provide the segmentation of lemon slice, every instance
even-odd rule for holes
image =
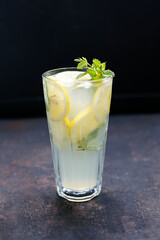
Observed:
[[[93,105],[95,117],[97,121],[102,122],[104,121],[107,115],[108,114],[109,114],[111,98],[111,85],[102,85],[104,86],[100,86],[95,93],[93,100]]]
[[[57,82],[49,81],[47,83],[47,87],[49,102],[49,109],[51,117],[51,120],[56,121],[58,121],[66,117],[70,110],[70,105],[69,96],[65,88],[58,83]]]
[[[65,147],[66,145],[67,139],[69,139],[68,128],[68,126],[66,124],[65,119],[60,121],[52,121],[51,118],[50,114],[48,112],[48,120],[49,126],[49,130],[53,138],[54,143],[57,148],[58,146],[58,149],[61,149]]]
[[[98,123],[94,116],[94,112],[92,107],[88,107],[76,115],[76,117],[71,121],[70,126],[70,134],[72,142],[73,143],[78,143],[82,141],[82,140],[87,138],[88,134],[92,132],[93,130],[97,128],[98,124]]]

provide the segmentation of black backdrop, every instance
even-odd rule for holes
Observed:
[[[160,33],[159,29],[160,17],[159,10],[160,4],[160,0],[133,0],[129,1],[109,0],[89,1],[63,0],[59,1],[49,0],[0,0],[0,70],[1,76],[0,99],[1,117],[8,117],[40,115],[45,114],[41,80],[41,74],[45,71],[53,68],[69,66],[75,66],[73,59],[78,57],[85,56],[90,60],[95,57],[108,62],[108,67],[116,73],[116,77],[114,81],[111,113],[146,112],[160,112],[160,91],[159,68],[160,42]]]

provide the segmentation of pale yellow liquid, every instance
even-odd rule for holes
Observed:
[[[68,189],[76,191],[82,191],[88,189],[94,188],[98,182],[101,183],[101,178],[103,169],[104,155],[104,149],[106,138],[108,115],[104,125],[98,127],[98,133],[94,140],[94,147],[98,149],[95,150],[94,148],[82,150],[78,149],[78,145],[72,143],[70,138],[68,135],[68,130],[65,125],[63,120],[56,122],[52,121],[50,117],[50,113],[47,111],[48,122],[51,141],[53,160],[54,164],[55,176],[57,184],[61,183],[62,187]],[[69,96],[70,102],[70,111],[68,115],[69,119],[71,120],[80,112],[92,104],[94,95],[96,90],[97,90],[98,86],[88,87],[83,86],[83,81],[81,87],[70,86],[66,83],[65,88]]]

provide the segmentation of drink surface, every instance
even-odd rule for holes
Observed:
[[[57,74],[49,76],[43,80],[44,94],[50,135],[51,141],[52,151],[54,158],[54,165],[56,177],[56,182],[60,181],[63,187],[67,189],[77,190],[82,190],[89,189],[97,185],[97,181],[102,181],[97,177],[102,174],[104,155],[104,147],[106,138],[111,97],[112,78],[108,78],[103,80],[91,81],[89,74],[77,80],[76,77],[82,72],[78,71],[64,71]]]

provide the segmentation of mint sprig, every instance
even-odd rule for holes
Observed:
[[[100,63],[102,62],[97,59],[93,59],[92,64],[92,65],[88,63],[87,59],[84,57],[76,59],[74,61],[78,62],[77,69],[81,69],[81,70],[86,68],[86,71],[83,73],[78,75],[77,78],[77,79],[86,75],[87,74],[89,74],[91,78],[91,80],[95,80],[102,79],[108,76],[114,77],[115,76],[114,72],[108,69],[109,70],[105,70],[106,68],[106,62]]]

